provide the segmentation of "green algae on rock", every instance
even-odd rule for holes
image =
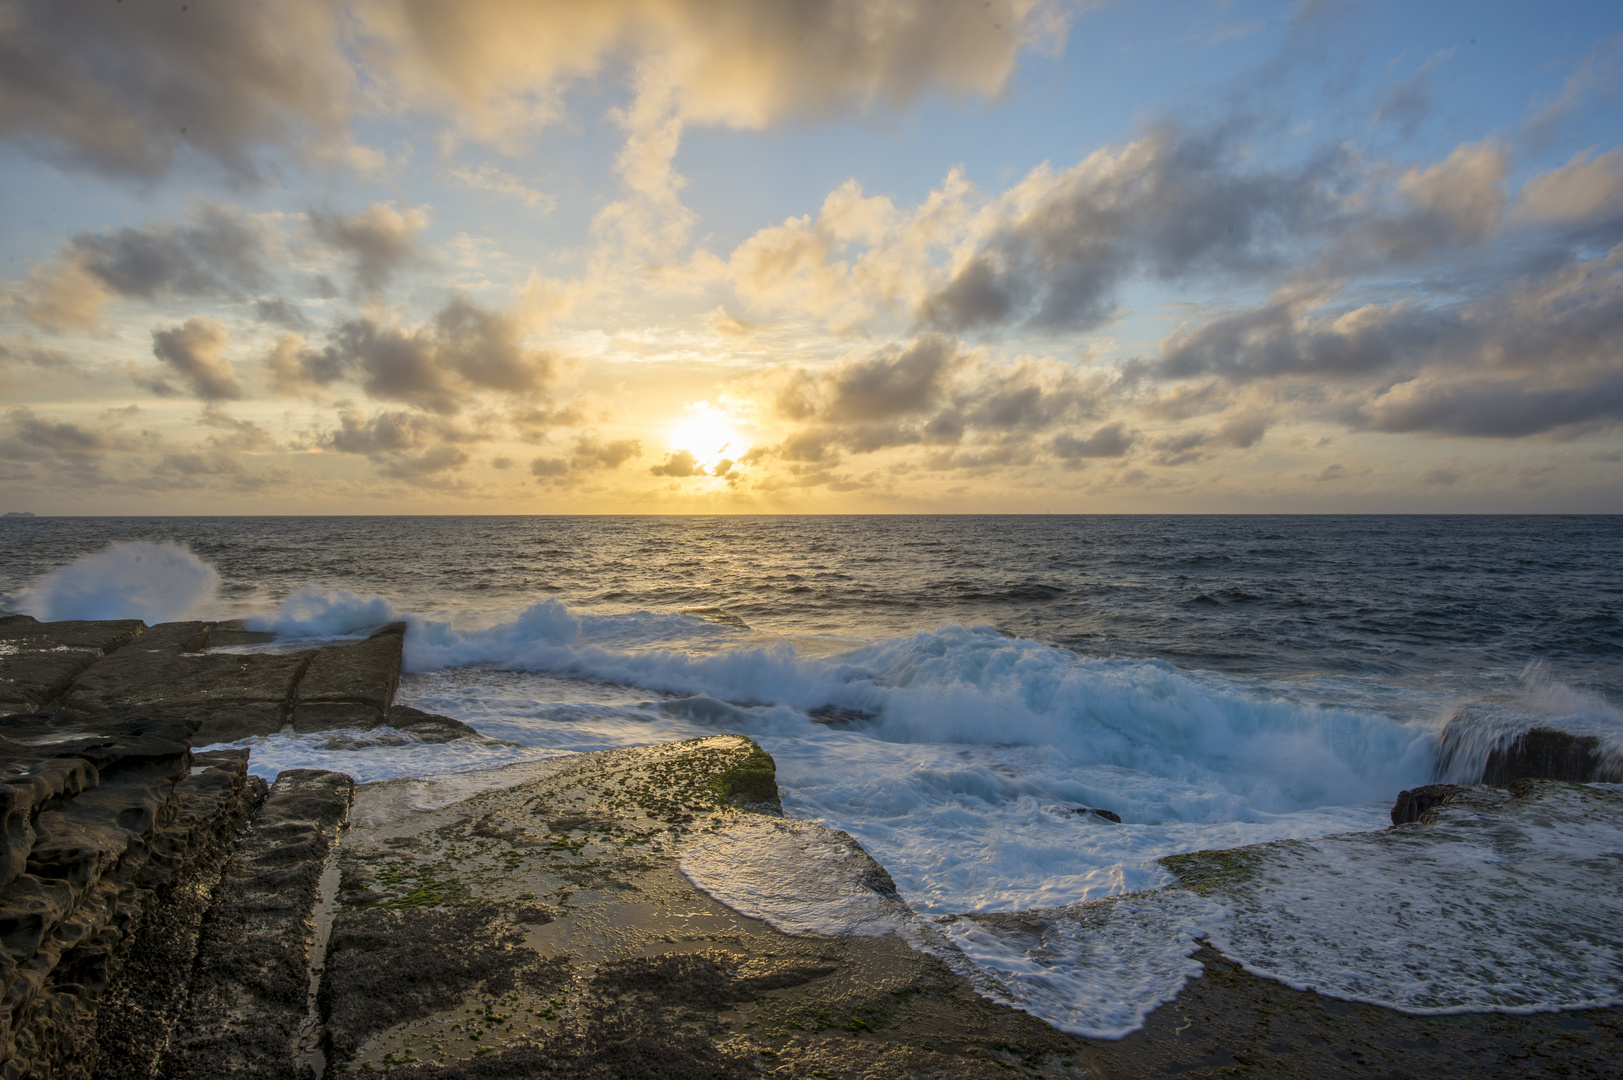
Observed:
[[[574,755],[513,769],[515,784],[431,810],[414,810],[418,781],[392,781],[359,787],[352,824],[338,855],[343,874],[321,1002],[336,1066],[347,1073],[407,1077],[745,1077],[776,1069],[786,1075],[1089,1076],[1087,1046],[1022,1012],[988,1001],[939,960],[915,951],[897,934],[867,937],[786,934],[732,910],[696,889],[678,868],[683,853],[742,829],[813,823],[784,821],[764,795],[776,765],[751,739],[728,735],[668,744]],[[856,848],[878,887],[889,878]],[[890,885],[888,903],[906,912]]]

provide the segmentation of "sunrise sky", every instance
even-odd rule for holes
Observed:
[[[290,513],[1623,511],[1623,8],[1616,3],[1046,2],[1039,0],[355,0],[0,0],[0,510],[82,514]]]

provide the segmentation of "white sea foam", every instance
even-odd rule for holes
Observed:
[[[1623,1004],[1623,795],[1614,787],[1549,784],[1524,799],[1486,788],[1468,803],[1432,811],[1428,824],[1274,844],[1256,850],[1257,860],[1222,889],[1221,899],[1233,913],[1210,934],[1214,945],[1252,970],[1298,988],[1423,1014],[1477,1011],[1529,1012]]]
[[[215,568],[175,543],[118,542],[44,575],[21,595],[20,610],[43,621],[91,619],[137,619],[153,624],[207,613],[215,604],[219,578]]]
[[[1140,893],[1063,908],[1005,914],[946,917],[937,924],[948,942],[973,961],[984,977],[977,988],[988,997],[1032,1013],[1064,1031],[1093,1038],[1120,1038],[1140,1028],[1151,1010],[1176,996],[1188,979],[1201,975],[1203,966],[1192,958],[1200,938],[1223,919],[1221,906],[1178,888],[1150,893]]]
[[[505,745],[494,740],[458,739],[443,743],[425,743],[409,734],[384,727],[361,731],[336,730],[305,734],[282,732],[201,747],[199,751],[238,748],[250,749],[249,772],[270,780],[288,769],[322,769],[347,773],[360,783],[409,777],[439,776],[492,769],[519,762],[535,761],[557,756],[559,751],[535,747]]]
[[[756,818],[734,825],[684,851],[679,867],[696,887],[741,913],[763,919],[784,933],[869,936],[898,932],[913,915],[894,893],[880,866],[848,835],[811,822],[774,818]]]

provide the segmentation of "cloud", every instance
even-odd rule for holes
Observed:
[[[230,363],[223,353],[229,344],[229,334],[224,326],[206,318],[195,317],[171,329],[153,331],[153,353],[186,382],[194,396],[207,401],[215,401],[241,398],[243,394]]]
[[[106,304],[114,297],[154,300],[166,297],[235,296],[267,286],[272,277],[266,266],[267,239],[260,225],[233,207],[203,202],[179,222],[167,222],[140,229],[125,227],[113,232],[75,234],[54,260],[34,266],[21,302],[22,313],[34,323],[56,330],[89,328],[96,325]]]
[[[463,294],[455,294],[430,320],[415,327],[390,326],[370,316],[349,320],[331,332],[329,344],[319,350],[307,347],[297,335],[283,336],[265,363],[273,384],[286,393],[310,394],[340,379],[355,379],[373,399],[408,403],[440,415],[458,414],[477,393],[497,393],[512,405],[542,396],[553,385],[557,364],[552,353],[525,344],[535,316],[522,305],[511,309],[484,308]]]
[[[1393,125],[1404,139],[1412,139],[1418,128],[1429,117],[1432,107],[1430,82],[1432,74],[1438,66],[1452,58],[1453,50],[1447,50],[1434,56],[1411,75],[1392,84],[1383,94],[1374,115],[1374,123]]]
[[[309,215],[312,231],[322,243],[353,258],[355,283],[361,292],[374,295],[383,289],[399,267],[421,256],[417,236],[431,221],[427,207],[409,208],[402,212],[389,203],[374,203],[367,210],[346,217],[319,210],[312,210]]]
[[[493,138],[558,118],[566,86],[597,73],[612,58],[628,56],[646,85],[660,83],[683,121],[759,129],[788,120],[820,120],[879,107],[899,108],[932,91],[993,96],[1004,89],[1023,47],[1054,47],[1062,40],[1065,12],[1060,5],[1026,0],[839,0],[763,5],[750,0],[604,0],[588,5],[537,5],[511,0],[470,0],[452,6],[382,0],[361,12],[370,60],[402,98],[420,107],[450,109],[479,136]]]
[[[1569,258],[1549,272],[1515,281],[1469,302],[1434,307],[1417,299],[1366,305],[1338,312],[1326,309],[1333,293],[1283,291],[1263,304],[1172,334],[1162,344],[1154,372],[1170,379],[1213,373],[1234,381],[1298,375],[1349,379],[1384,372],[1413,373],[1432,368],[1459,369],[1476,376],[1515,371],[1553,381],[1581,380],[1616,370],[1623,355],[1623,244],[1597,259]]]
[[[294,331],[307,331],[311,326],[310,321],[298,306],[281,298],[257,300],[255,304],[256,316],[260,321],[275,324]]]
[[[273,5],[227,3],[155,4],[62,0],[46,3],[6,0],[0,7],[0,136],[15,139],[53,161],[110,175],[152,179],[168,171],[184,154],[204,157],[241,181],[259,178],[258,150],[268,147],[333,147],[345,144],[355,81],[340,45],[342,9],[330,0],[283,0]]]
[[[1051,444],[1055,456],[1065,460],[1074,460],[1088,458],[1119,458],[1126,454],[1137,438],[1137,432],[1127,432],[1119,422],[1101,426],[1086,438],[1080,439],[1063,432],[1055,436]]]
[[[1595,156],[1591,150],[1576,153],[1566,165],[1530,179],[1521,189],[1515,210],[1517,216],[1544,225],[1559,226],[1593,226],[1613,222],[1623,217],[1623,150],[1615,150]]]
[[[905,348],[892,347],[843,366],[827,383],[825,412],[843,421],[883,420],[918,414],[939,400],[949,377],[961,358],[957,343],[939,334],[927,333],[921,335]]]
[[[551,212],[556,206],[556,201],[552,196],[528,186],[512,174],[490,165],[460,166],[451,170],[451,175],[457,182],[470,189],[484,191],[517,199],[530,208],[545,213]]]
[[[146,448],[146,441],[123,430],[124,410],[109,410],[98,425],[42,418],[26,407],[9,410],[0,431],[0,462],[9,466],[9,479],[22,480],[35,479],[88,488],[99,487],[114,481],[101,467],[108,458],[121,460]]]
[[[796,425],[776,444],[754,447],[739,460],[744,464],[758,464],[772,458],[787,462],[834,464],[844,452],[866,454],[897,447],[933,447],[930,469],[978,469],[1035,460],[1038,436],[1083,418],[1097,416],[1118,380],[1104,371],[1080,372],[1072,365],[1046,358],[996,359],[979,350],[964,350],[958,341],[928,330],[911,340],[852,355],[822,373],[799,368],[781,369],[756,391],[780,417]],[[1112,433],[1106,431],[1095,446],[1104,448]]]
[[[1417,432],[1474,437],[1515,438],[1593,422],[1612,424],[1623,422],[1623,370],[1574,386],[1550,387],[1538,379],[1455,380],[1426,378],[1404,383],[1374,397],[1360,412],[1361,425],[1382,432]]]
[[[636,439],[604,441],[594,430],[578,435],[573,451],[568,458],[554,458],[538,457],[532,460],[530,467],[532,474],[543,481],[561,481],[579,473],[597,470],[612,470],[643,453],[643,443]],[[655,470],[655,475],[705,475],[702,468],[695,473],[678,473],[662,474]]]
[[[0,339],[0,370],[24,365],[48,371],[65,371],[74,369],[77,365],[73,357],[63,351],[41,346],[31,340]]]
[[[848,181],[829,194],[820,211],[760,230],[733,250],[725,272],[742,298],[826,319],[835,332],[863,328],[876,318],[900,314],[942,332],[992,334],[1019,328],[1050,334],[1094,330],[1119,317],[1121,292],[1131,281],[1269,283],[1288,277],[1298,289],[1366,273],[1468,256],[1498,235],[1508,197],[1509,147],[1499,139],[1458,146],[1443,160],[1404,168],[1361,160],[1345,145],[1330,146],[1277,165],[1259,164],[1256,123],[1236,121],[1201,129],[1164,122],[1134,140],[1095,151],[1067,170],[1041,165],[1000,195],[982,196],[956,170],[918,206],[907,210]]]
[[[704,466],[698,463],[693,454],[686,450],[672,451],[666,460],[654,466],[649,470],[652,475],[659,476],[681,478],[707,475]]]
[[[1093,329],[1116,318],[1119,286],[1137,275],[1173,281],[1194,273],[1261,272],[1281,265],[1287,243],[1323,230],[1336,212],[1328,182],[1343,163],[1338,151],[1292,167],[1249,167],[1236,132],[1224,129],[1193,131],[1166,124],[1125,145],[1100,149],[1062,173],[1040,166],[979,215],[972,244],[958,255],[949,280],[928,292],[917,311],[924,323],[959,332],[1017,324],[1048,331]]]
[[[1623,33],[1595,43],[1578,67],[1565,79],[1561,90],[1555,97],[1537,104],[1537,109],[1524,124],[1524,135],[1535,146],[1543,145],[1556,136],[1569,118],[1597,100],[1603,100],[1615,94],[1620,68],[1623,63]]]
[[[279,336],[272,349],[263,359],[262,366],[271,389],[278,394],[303,397],[318,397],[322,390],[346,375],[346,359],[334,349],[318,350],[308,348],[302,335],[289,333]]]

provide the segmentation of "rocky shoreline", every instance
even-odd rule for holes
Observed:
[[[484,776],[485,791],[431,779],[355,785],[342,773],[293,769],[269,787],[247,772],[249,751],[195,748],[283,730],[355,732],[426,742],[482,737],[462,723],[396,705],[403,626],[387,626],[364,640],[291,652],[235,623],[52,622],[0,617],[0,986],[0,1078],[314,1077],[361,1073],[397,1077],[1123,1077],[1157,1075],[1604,1075],[1615,1066],[1623,1013],[1617,1006],[1541,1013],[1417,1015],[1320,996],[1247,971],[1209,942],[1197,956],[1205,970],[1127,1039],[1101,1042],[1067,1034],[986,994],[929,922],[911,915],[884,871],[848,835],[780,816],[771,758],[746,738],[730,735],[513,765]],[[1559,814],[1575,799],[1620,800],[1605,789],[1519,778],[1508,789],[1459,784],[1404,792],[1393,812],[1392,844],[1426,844],[1467,828],[1492,836]],[[1296,841],[1169,860],[1191,896],[1244,897],[1262,879],[1245,868],[1317,857]],[[1595,747],[1503,738],[1492,768],[1515,771],[1539,760],[1609,769]],[[987,921],[1000,933],[1040,933],[1042,920],[1084,917],[1070,910]],[[835,936],[812,932],[828,910],[858,930]],[[716,897],[764,915],[748,918]]]

